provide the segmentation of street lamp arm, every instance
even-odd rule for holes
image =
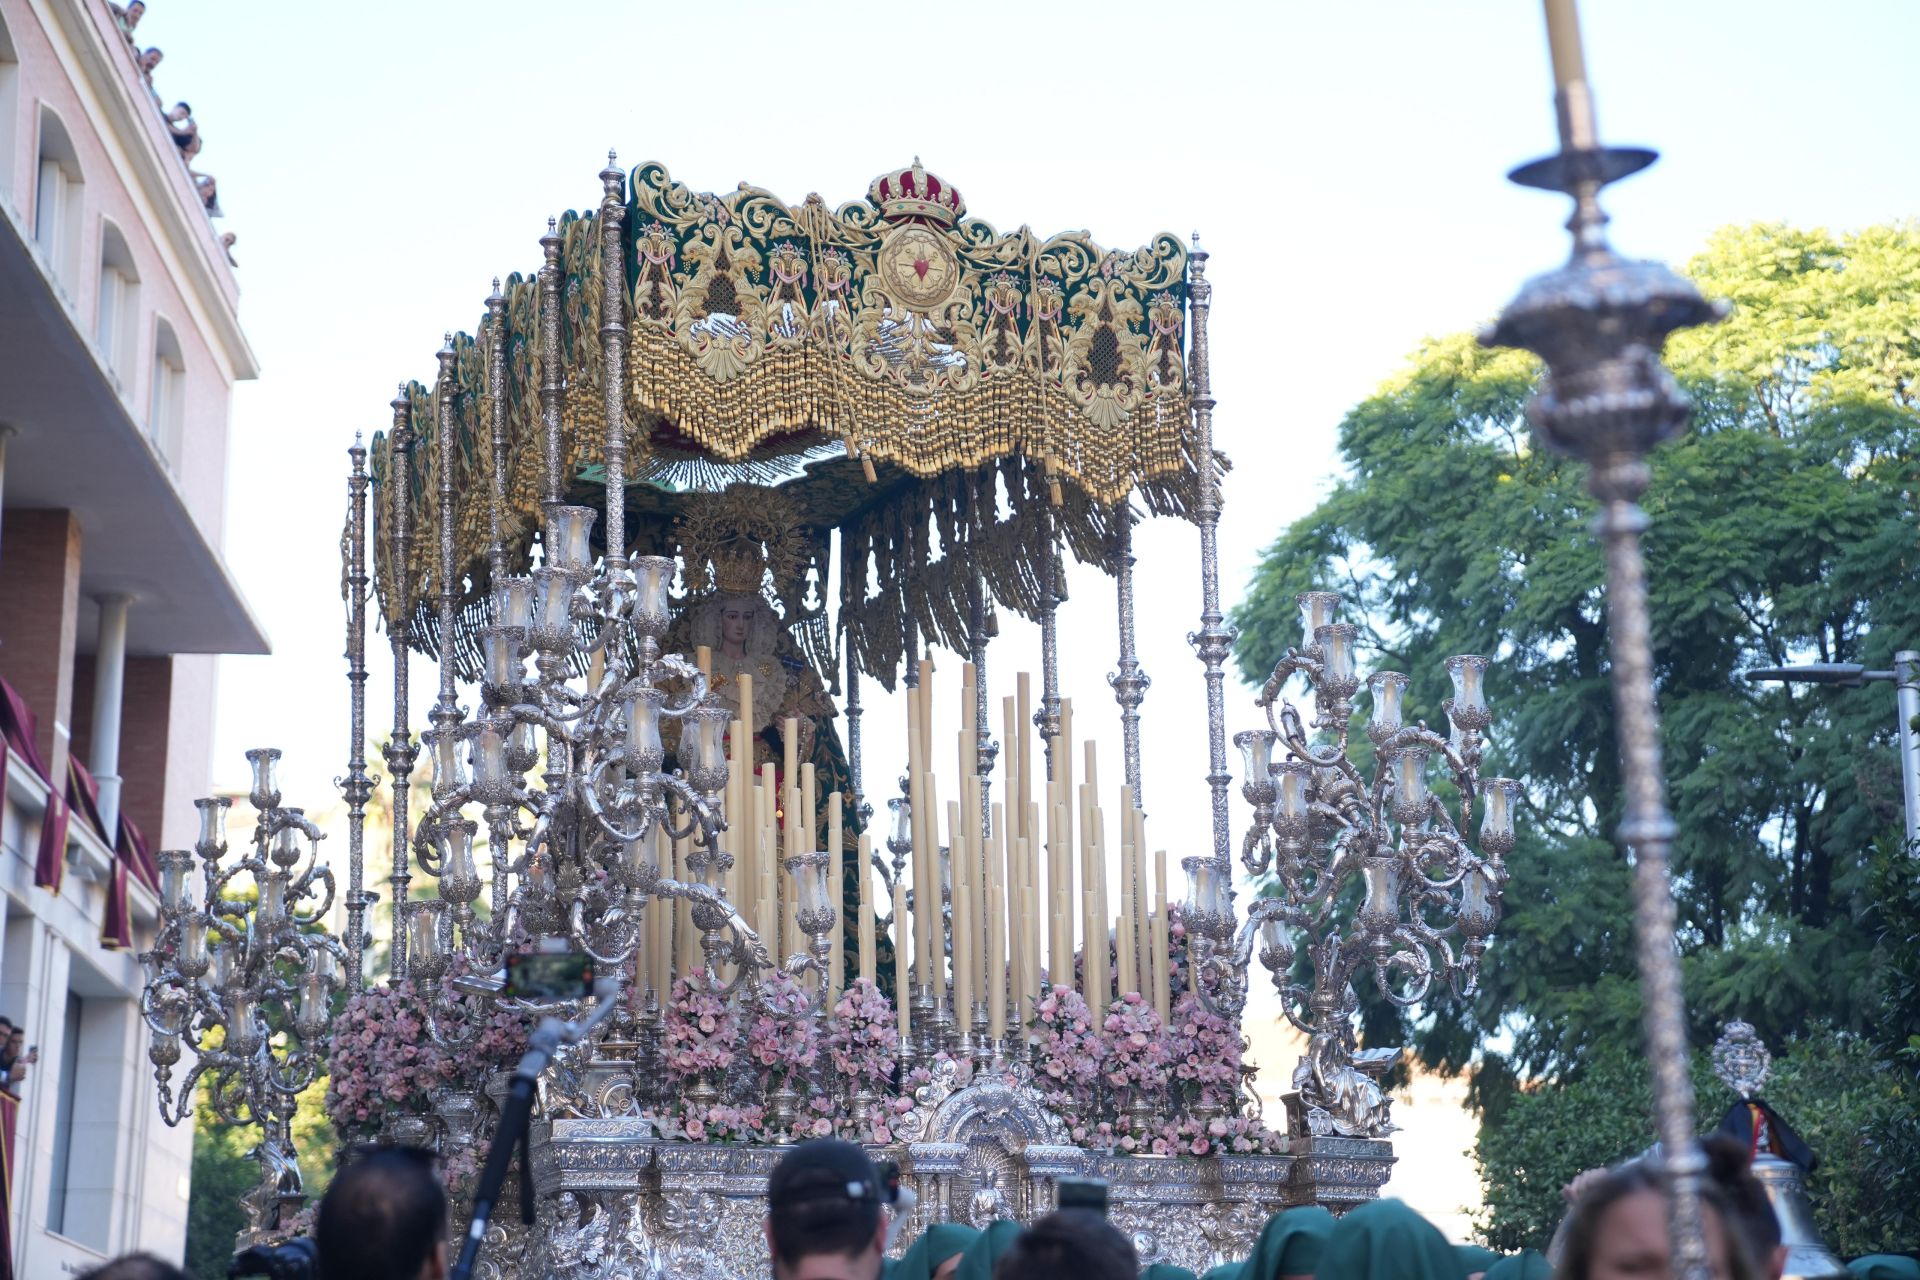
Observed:
[[[1837,663],[1817,663],[1753,669],[1744,672],[1744,678],[1751,682],[1773,681],[1782,682],[1836,685],[1847,687],[1858,687],[1869,680],[1892,680],[1892,671],[1869,671],[1861,664]]]

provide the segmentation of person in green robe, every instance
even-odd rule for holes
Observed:
[[[1019,1235],[1022,1229],[1019,1223],[1006,1219],[995,1219],[989,1223],[965,1249],[960,1256],[959,1264],[954,1273],[954,1280],[991,1280],[995,1265]]]
[[[953,1275],[959,1265],[962,1254],[981,1234],[973,1228],[957,1223],[944,1222],[931,1225],[906,1251],[900,1259],[890,1264],[885,1271],[886,1280],[942,1280]]]
[[[1307,1280],[1315,1275],[1327,1240],[1335,1226],[1335,1220],[1329,1211],[1318,1206],[1300,1206],[1281,1211],[1270,1218],[1259,1236],[1249,1257],[1241,1262],[1225,1263],[1208,1271],[1204,1280]]]
[[[1166,1263],[1154,1263],[1141,1270],[1141,1280],[1197,1280],[1196,1274],[1185,1268]]]
[[[1551,1280],[1552,1267],[1544,1254],[1532,1249],[1526,1249],[1517,1254],[1501,1257],[1487,1269],[1484,1280]],[[1920,1271],[1912,1279],[1920,1280]]]
[[[1502,1257],[1499,1253],[1486,1247],[1472,1244],[1458,1244],[1453,1247],[1462,1264],[1466,1280],[1482,1280],[1483,1275]]]
[[[1361,1204],[1336,1222],[1327,1240],[1315,1274],[1318,1280],[1465,1280],[1461,1259],[1439,1230],[1400,1200],[1384,1199]]]

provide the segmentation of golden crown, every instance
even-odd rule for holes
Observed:
[[[762,590],[768,559],[759,541],[740,541],[712,549],[710,555],[716,589],[723,594],[756,595]]]
[[[775,591],[785,598],[801,589],[807,565],[806,542],[797,505],[791,497],[777,489],[742,482],[694,503],[678,519],[678,538],[688,589],[696,593],[711,588],[730,594],[759,594],[771,569]]]

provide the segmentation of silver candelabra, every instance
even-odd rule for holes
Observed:
[[[253,769],[249,799],[258,816],[247,856],[228,862],[226,822],[231,800],[221,797],[198,800],[202,828],[194,849],[160,852],[161,886],[160,926],[154,947],[140,957],[148,972],[141,1009],[155,1035],[148,1051],[158,1084],[161,1115],[172,1126],[192,1112],[202,1076],[209,1076],[208,1103],[222,1122],[258,1124],[264,1133],[251,1155],[261,1167],[260,1183],[243,1198],[248,1217],[236,1245],[242,1249],[274,1238],[304,1200],[302,1176],[289,1129],[298,1095],[316,1079],[326,1060],[332,995],[341,987],[342,944],[321,926],[336,893],[333,875],[316,857],[322,834],[299,808],[282,807],[276,772],[280,751],[267,747],[246,753]],[[196,1058],[176,1096],[170,1080],[185,1046]],[[202,870],[196,896],[194,862],[197,854]]]
[[[1310,1130],[1376,1138],[1391,1130],[1387,1099],[1371,1075],[1357,1067],[1352,1022],[1358,1006],[1353,979],[1367,971],[1385,998],[1404,1008],[1423,1001],[1439,978],[1464,997],[1476,990],[1480,963],[1498,918],[1521,784],[1508,778],[1481,778],[1483,735],[1491,720],[1485,693],[1486,658],[1467,654],[1445,660],[1454,695],[1443,704],[1452,730],[1447,738],[1403,718],[1408,675],[1378,670],[1364,680],[1371,702],[1366,731],[1374,755],[1371,778],[1354,762],[1349,739],[1355,697],[1362,685],[1355,650],[1358,628],[1337,620],[1339,596],[1325,591],[1300,595],[1304,639],[1278,662],[1259,696],[1270,726],[1235,735],[1245,766],[1243,793],[1256,812],[1241,848],[1242,865],[1255,878],[1273,871],[1273,893],[1254,899],[1236,936],[1219,869],[1210,859],[1189,859],[1198,990],[1239,1012],[1254,950],[1283,998],[1286,1016],[1311,1039],[1295,1080]],[[1310,725],[1283,692],[1293,675],[1304,676],[1315,701]],[[1303,947],[1312,963],[1311,986],[1292,981],[1293,960]],[[1429,785],[1436,767],[1452,783],[1452,803]],[[1344,908],[1354,885],[1361,890],[1357,909]],[[1469,835],[1477,807],[1480,821],[1477,845]]]

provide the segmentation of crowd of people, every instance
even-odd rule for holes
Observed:
[[[27,1076],[29,1068],[38,1061],[38,1046],[26,1046],[24,1028],[15,1026],[9,1018],[0,1015],[0,1087],[17,1096]]]
[[[1453,1245],[1417,1212],[1393,1198],[1366,1203],[1337,1218],[1317,1205],[1287,1209],[1269,1220],[1247,1258],[1218,1265],[1201,1276],[1167,1263],[1142,1267],[1132,1241],[1094,1208],[1064,1208],[1027,1225],[998,1220],[979,1230],[952,1222],[932,1225],[896,1260],[888,1260],[888,1182],[861,1147],[835,1138],[799,1144],[782,1159],[769,1178],[765,1237],[773,1280],[1253,1280],[1666,1280],[1674,1274],[1660,1174],[1650,1161],[1637,1160],[1583,1179],[1569,1190],[1570,1210],[1548,1256],[1531,1250],[1506,1257],[1476,1246]],[[313,1241],[320,1280],[444,1280],[450,1267],[447,1201],[430,1152],[383,1147],[354,1159],[334,1178],[316,1213]],[[1772,1204],[1748,1167],[1748,1151],[1737,1142],[1715,1137],[1704,1144],[1708,1167],[1701,1197],[1713,1280],[1781,1280],[1788,1257]],[[189,1280],[181,1270],[145,1254],[109,1262],[88,1280]],[[1920,1280],[1920,1261],[1904,1255],[1878,1255],[1849,1264],[1858,1280]]]
[[[183,100],[166,109],[153,85],[153,75],[164,55],[157,46],[141,48],[136,31],[146,12],[145,0],[132,0],[127,5],[109,4],[117,26],[133,52],[135,60],[194,184],[197,193],[210,216],[223,216],[219,205],[217,181],[212,175],[197,170],[193,163],[202,149],[203,140],[189,104]],[[235,234],[228,232],[221,237],[231,262]]]

